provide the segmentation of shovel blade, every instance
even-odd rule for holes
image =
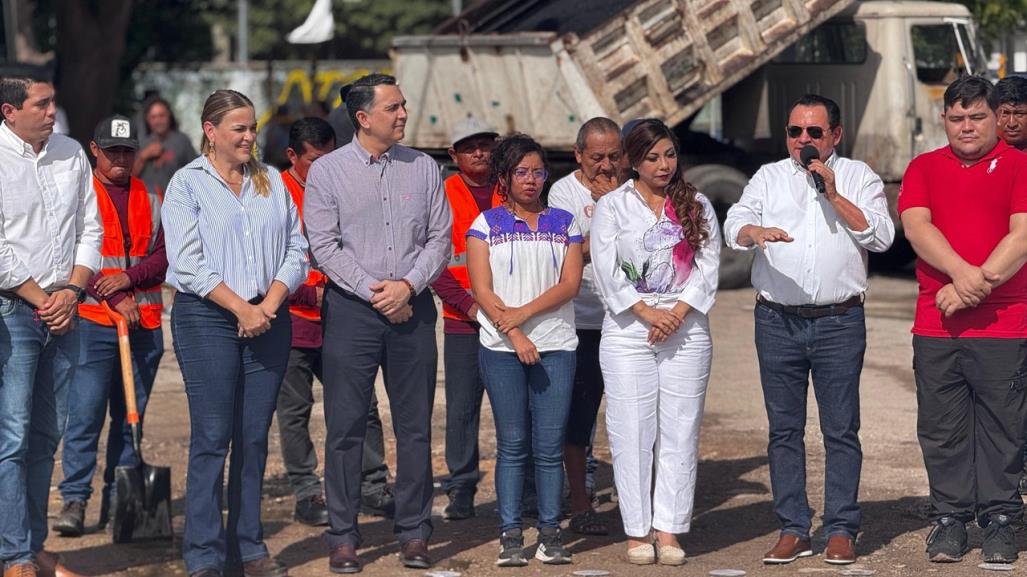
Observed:
[[[171,521],[171,475],[169,467],[156,467],[144,463],[137,467],[120,466],[115,469],[115,503],[112,527],[114,543],[125,543],[137,540],[156,539],[171,539],[173,535]]]

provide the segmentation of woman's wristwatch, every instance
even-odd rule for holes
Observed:
[[[83,288],[73,284],[68,284],[63,288],[70,290],[76,294],[77,301],[82,304],[85,300],[87,295]]]

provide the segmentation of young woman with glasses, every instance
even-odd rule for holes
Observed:
[[[499,141],[491,155],[492,178],[497,181],[504,204],[479,214],[467,234],[468,267],[472,293],[479,307],[478,320],[481,324],[479,358],[480,370],[493,410],[497,442],[496,489],[501,525],[501,549],[497,566],[522,566],[528,564],[523,551],[521,512],[522,491],[529,458],[533,460],[538,500],[539,545],[535,557],[548,565],[570,563],[571,555],[563,546],[559,525],[563,484],[562,446],[573,386],[577,341],[572,300],[578,291],[583,265],[581,232],[569,211],[543,207],[540,196],[548,173],[544,151],[538,143],[525,135],[514,135]]]

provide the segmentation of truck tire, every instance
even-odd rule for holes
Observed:
[[[713,205],[722,231],[728,209],[740,199],[744,188],[750,179],[736,168],[725,165],[710,164],[693,167],[685,171],[684,178],[691,183],[710,200]],[[719,273],[719,288],[727,289],[742,288],[750,285],[750,274],[753,257],[753,251],[737,251],[730,248],[726,244],[722,245]]]

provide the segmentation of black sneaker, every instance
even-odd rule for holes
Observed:
[[[389,487],[385,487],[379,493],[370,495],[362,495],[361,499],[360,512],[369,515],[388,518],[393,518],[395,513],[395,504],[392,492]]]
[[[567,564],[571,563],[571,553],[562,545],[562,535],[559,527],[547,527],[539,529],[539,539],[535,557],[545,564],[558,565]]]
[[[443,511],[443,519],[450,521],[463,520],[471,518],[475,516],[474,503],[474,498],[473,494],[461,493],[455,492],[448,495],[449,503]]]
[[[53,524],[53,530],[65,537],[78,537],[82,535],[84,531],[84,521],[86,506],[86,502],[81,500],[73,500],[64,503],[60,513]]]
[[[295,504],[294,515],[295,521],[310,526],[325,526],[329,525],[329,518],[324,498],[319,494],[297,500]]]
[[[521,529],[512,529],[502,533],[500,537],[500,552],[495,565],[501,567],[522,567],[528,565],[528,561],[524,555],[523,544],[523,535]]]
[[[982,557],[985,563],[1014,563],[1018,557],[1018,551],[1015,539],[1015,533],[1011,520],[1008,516],[1000,514],[991,517],[990,522],[983,530]]]
[[[968,550],[968,541],[965,523],[952,517],[947,516],[939,518],[927,538],[927,552],[929,561],[942,563],[953,562],[959,562]]]

